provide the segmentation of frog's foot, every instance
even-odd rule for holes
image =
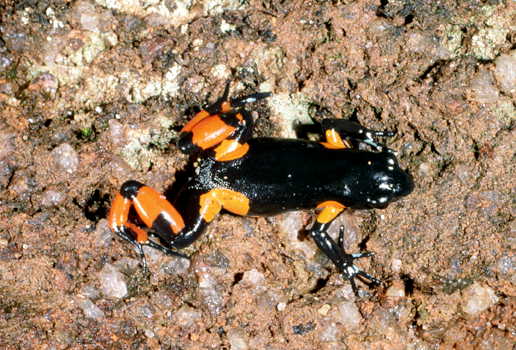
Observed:
[[[351,254],[346,253],[344,249],[342,248],[344,243],[344,228],[345,227],[341,226],[339,232],[338,245],[342,252],[342,258],[341,263],[337,265],[343,276],[345,278],[349,281],[352,287],[354,294],[358,297],[358,289],[355,282],[355,278],[359,278],[365,283],[370,286],[375,286],[380,285],[381,281],[373,276],[361,270],[355,265],[354,266],[353,261],[361,258],[373,256],[375,254],[371,252],[366,252]]]
[[[339,235],[338,244],[326,233],[326,225],[319,224],[314,226],[310,232],[311,237],[312,237],[317,245],[336,266],[345,279],[349,280],[355,296],[359,296],[358,289],[354,280],[357,278],[361,280],[369,286],[379,285],[382,281],[361,270],[354,264],[354,260],[375,255],[370,252],[365,252],[353,254],[347,254],[343,248],[343,241],[344,227],[341,226]]]

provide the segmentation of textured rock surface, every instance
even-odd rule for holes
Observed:
[[[512,349],[514,342],[515,282],[514,191],[515,1],[274,1],[185,0],[7,1],[0,8],[0,349],[130,348],[153,349]],[[217,99],[229,78],[235,94],[272,90],[274,96],[250,107],[257,118],[255,135],[294,137],[295,125],[332,116],[356,119],[369,128],[395,130],[397,136],[387,142],[415,178],[415,192],[384,210],[345,212],[329,232],[336,237],[340,224],[345,226],[347,251],[369,250],[376,254],[359,262],[362,268],[383,280],[383,285],[372,290],[361,284],[362,297],[358,299],[301,229],[311,223],[311,212],[296,212],[268,218],[240,218],[224,214],[217,218],[198,242],[186,249],[190,262],[146,249],[151,275],[142,273],[133,247],[110,233],[105,219],[113,194],[125,180],[136,179],[163,191],[169,188],[188,160],[170,143],[197,107]]]

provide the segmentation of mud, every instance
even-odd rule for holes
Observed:
[[[516,7],[513,1],[221,1],[5,1],[0,6],[0,348],[13,349],[513,349],[515,339],[514,174],[516,77],[515,26]],[[414,176],[415,192],[384,210],[345,212],[332,227],[333,236],[344,223],[347,251],[372,250],[374,257],[359,262],[361,267],[384,282],[377,289],[361,285],[361,297],[355,298],[349,285],[302,231],[312,221],[312,212],[298,212],[264,218],[244,218],[221,214],[198,241],[184,251],[192,257],[189,261],[146,249],[151,276],[144,275],[133,247],[112,234],[105,219],[113,195],[125,180],[136,179],[162,191],[168,191],[188,162],[172,143],[179,129],[200,108],[220,96],[227,80],[232,80],[233,95],[271,90],[273,97],[250,107],[257,118],[255,136],[295,137],[295,125],[335,117],[355,120],[370,128],[397,131],[387,145],[397,151],[401,164]]]

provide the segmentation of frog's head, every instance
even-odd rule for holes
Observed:
[[[400,168],[396,157],[390,152],[375,153],[375,157],[367,161],[368,165],[365,169],[368,169],[363,176],[362,180],[366,179],[366,185],[364,185],[362,194],[365,198],[366,206],[374,208],[385,208],[389,203],[407,195],[411,193],[414,187],[414,183],[410,174]]]

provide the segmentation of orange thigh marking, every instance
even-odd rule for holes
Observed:
[[[137,242],[142,243],[147,242],[148,240],[148,236],[147,232],[143,230],[135,225],[131,223],[127,223],[125,226],[130,229],[130,230],[136,234],[136,236],[135,238]]]
[[[235,140],[224,140],[220,145],[215,148],[215,159],[218,161],[228,161],[233,160],[239,158],[243,156],[247,153],[249,149],[248,143],[242,144]]]
[[[325,201],[317,206],[317,209],[323,209],[317,217],[317,222],[323,224],[328,223],[335,219],[345,208],[345,206],[338,202],[334,201]]]
[[[195,126],[192,130],[192,142],[196,145],[203,149],[207,149],[216,145],[221,142],[225,139],[232,134],[235,128],[229,125],[222,121],[218,115],[214,115],[204,119],[199,122]]]
[[[326,142],[321,142],[322,145],[327,148],[332,149],[339,149],[350,148],[350,147],[349,143],[343,140],[342,139],[339,134],[335,129],[328,129],[325,133],[326,138]]]
[[[211,222],[220,211],[223,208],[232,213],[239,215],[246,215],[249,211],[249,199],[243,194],[232,190],[219,188],[220,189],[214,189],[200,196],[200,214],[206,222]]]
[[[109,226],[113,229],[125,225],[128,219],[128,215],[131,204],[130,200],[124,197],[118,192],[112,203],[108,216],[108,222]]]
[[[155,190],[148,186],[144,186],[139,189],[137,196],[133,200],[135,208],[139,216],[147,227],[151,227],[158,216],[162,214],[169,223],[174,233],[177,233],[183,229],[185,225],[181,216],[173,206],[168,201],[165,197]]]
[[[207,112],[208,111],[202,110],[194,116],[194,118],[187,123],[182,129],[181,132],[187,132],[191,131],[194,126],[196,125],[202,120],[210,116],[211,115]]]

